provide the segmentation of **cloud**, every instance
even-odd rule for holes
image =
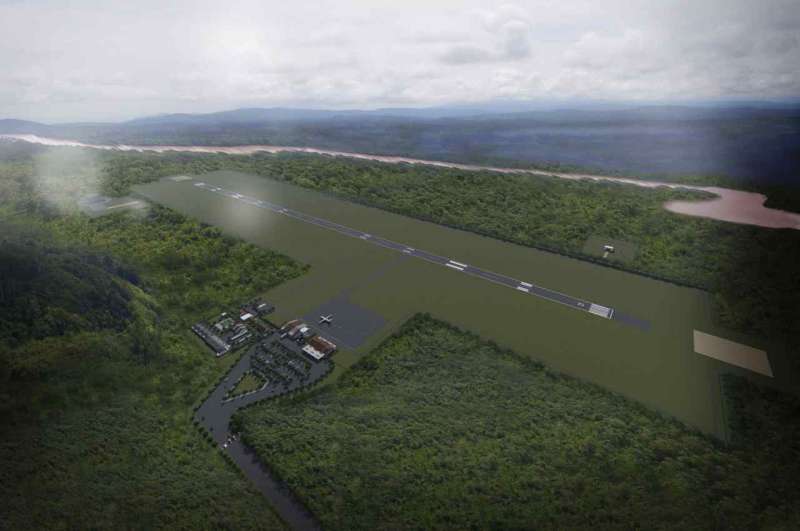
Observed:
[[[494,11],[479,10],[474,13],[482,22],[482,28],[486,35],[488,42],[483,46],[459,44],[450,48],[440,55],[439,59],[444,63],[458,65],[462,64],[507,61],[527,58],[531,51],[531,26],[524,11],[514,5],[504,5]]]
[[[686,0],[523,0],[489,9],[482,0],[408,0],[402,4],[361,0],[318,0],[312,4],[271,0],[231,0],[223,4],[210,0],[140,0],[135,4],[109,4],[100,0],[0,2],[0,116],[53,121],[121,119],[164,112],[202,112],[245,106],[377,107],[396,104],[421,106],[512,97],[522,99],[587,98],[614,100],[646,100],[728,98],[779,98],[800,96],[800,13],[794,0],[705,0],[697,3]]]
[[[39,197],[47,202],[50,206],[62,211],[66,211],[74,209],[81,198],[99,193],[101,181],[100,174],[100,166],[95,153],[87,149],[75,149],[57,148],[44,151],[35,157],[34,166],[33,186]]]
[[[465,45],[458,45],[452,47],[440,56],[441,61],[450,64],[464,64],[491,61],[497,57],[491,52],[475,46]]]

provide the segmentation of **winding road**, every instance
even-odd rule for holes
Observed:
[[[286,487],[274,477],[258,458],[255,452],[238,438],[232,441],[229,426],[230,420],[235,411],[245,406],[264,400],[276,397],[313,384],[327,374],[330,369],[330,361],[324,360],[313,365],[308,381],[302,383],[295,379],[286,387],[269,384],[256,391],[230,399],[225,399],[227,392],[251,368],[251,359],[254,349],[250,348],[233,367],[218,386],[212,392],[195,413],[195,419],[209,432],[221,451],[227,454],[269,502],[284,521],[294,530],[320,529],[315,519]]]

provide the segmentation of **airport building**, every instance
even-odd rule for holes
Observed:
[[[337,347],[333,342],[319,335],[303,321],[299,319],[296,319],[285,322],[281,327],[281,335],[297,342],[301,344],[305,343],[302,349],[302,351],[316,362],[330,355],[336,351]]]
[[[336,351],[336,345],[322,336],[316,335],[309,340],[307,344],[303,347],[302,351],[316,361],[318,361],[330,355]]]

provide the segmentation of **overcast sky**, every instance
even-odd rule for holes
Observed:
[[[0,116],[48,121],[121,119],[166,112],[205,112],[247,106],[295,106],[337,108],[373,108],[387,106],[423,106],[499,99],[652,101],[706,99],[774,99],[800,96],[800,10],[797,0],[696,0],[692,1],[622,0],[529,0],[504,5],[470,0],[337,1],[269,0],[210,2],[199,0],[172,2],[167,0],[103,1],[0,0]]]

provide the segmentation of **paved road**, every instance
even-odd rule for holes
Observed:
[[[313,517],[284,485],[274,477],[258,458],[254,451],[238,439],[228,442],[231,435],[229,425],[231,417],[236,410],[252,403],[282,395],[304,386],[310,385],[326,375],[329,370],[330,361],[324,360],[313,365],[309,379],[305,383],[294,380],[289,386],[268,385],[254,392],[229,400],[225,400],[226,393],[251,367],[252,347],[236,364],[195,413],[195,417],[211,434],[215,442],[223,452],[227,453],[266,498],[284,521],[293,529],[320,529]]]
[[[248,196],[196,180],[193,185],[206,191],[224,196],[256,207],[265,209],[354,238],[436,264],[447,267],[453,270],[514,289],[525,295],[532,295],[607,319],[614,319],[646,330],[650,327],[648,322],[627,316],[617,315],[614,308],[575,297],[528,282],[483,269],[426,251],[368,233],[267,201]]]

